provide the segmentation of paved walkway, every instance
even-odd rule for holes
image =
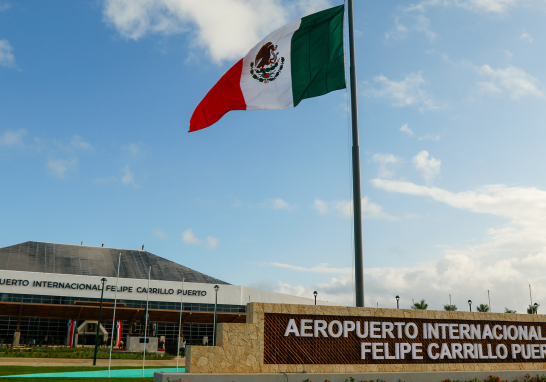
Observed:
[[[23,366],[92,366],[93,362],[93,359],[50,358],[34,358],[12,357],[0,357],[0,366],[14,365]],[[145,360],[145,367],[176,367],[176,358],[169,360]],[[134,367],[142,366],[142,359],[111,359],[111,366],[136,366]],[[108,359],[97,359],[97,366],[108,366]],[[185,367],[185,358],[179,358],[179,367]]]

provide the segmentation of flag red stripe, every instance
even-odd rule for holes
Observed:
[[[243,63],[242,59],[231,68],[223,76],[207,94],[194,111],[190,121],[190,127],[189,132],[199,130],[207,127],[215,123],[222,118],[223,115],[232,110],[246,110],[246,105],[242,91],[240,87],[240,82]]]
[[[72,320],[69,320],[70,325],[69,329],[69,333],[68,346],[71,347],[73,346],[74,334],[75,329],[76,321]]]

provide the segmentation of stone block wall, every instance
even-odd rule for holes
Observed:
[[[342,316],[409,318],[434,319],[482,320],[512,322],[546,322],[546,317],[541,315],[447,311],[417,310],[362,308],[332,306],[250,303],[247,307],[247,324],[218,324],[217,346],[188,346],[186,362],[186,372],[195,373],[277,373],[281,372],[336,373],[397,372],[459,371],[530,370],[542,370],[546,368],[546,363],[540,362],[512,363],[478,363],[390,364],[374,365],[370,364],[328,365],[278,365],[264,364],[264,313],[298,314]]]

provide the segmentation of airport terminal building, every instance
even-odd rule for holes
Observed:
[[[215,300],[217,296],[217,322],[246,322],[246,303],[251,302],[314,304],[314,300],[233,285],[165,259],[146,251],[28,241],[24,243],[0,248],[0,344],[53,344],[58,345],[73,344],[93,344],[99,312],[102,283],[101,279],[106,277],[100,329],[103,342],[114,335],[116,343],[125,343],[127,336],[139,336],[143,328],[147,299],[148,303],[148,318],[153,336],[161,338],[167,343],[175,343],[178,333],[181,304],[183,334],[189,344],[197,344],[212,339]],[[113,334],[114,299],[117,281],[116,326]],[[119,281],[116,277],[120,252],[121,254]],[[215,284],[220,287],[217,293],[214,288]]]

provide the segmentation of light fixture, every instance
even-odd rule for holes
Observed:
[[[215,285],[214,288],[215,292],[215,296],[214,315],[213,334],[213,346],[216,346],[216,334],[217,314],[217,300],[218,292],[220,288],[219,285]]]

